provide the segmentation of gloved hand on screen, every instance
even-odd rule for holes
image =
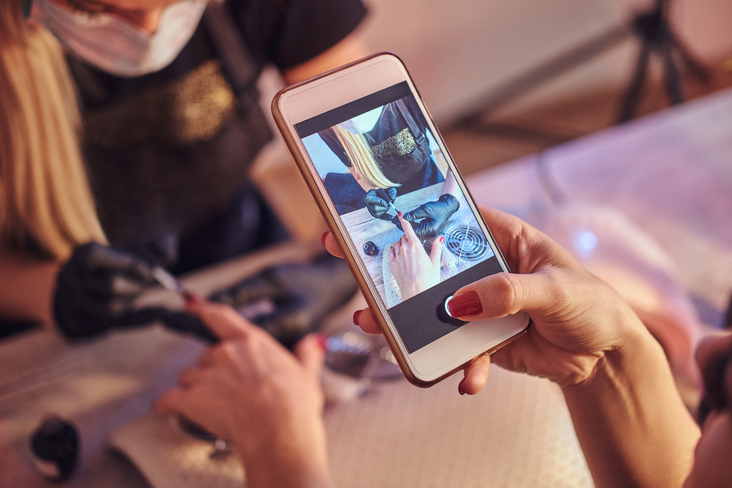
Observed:
[[[427,202],[414,210],[405,214],[403,218],[413,224],[413,228],[417,236],[422,239],[435,236],[444,230],[450,217],[459,209],[460,205],[459,201],[452,194],[442,194],[437,201]]]
[[[384,220],[392,220],[397,214],[397,212],[393,205],[397,195],[397,191],[396,188],[389,188],[387,189],[376,189],[369,190],[364,198],[364,201],[369,212],[372,216]]]

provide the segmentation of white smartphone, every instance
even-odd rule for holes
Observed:
[[[492,352],[519,336],[528,327],[529,317],[524,313],[487,321],[464,322],[451,317],[446,303],[459,288],[490,274],[510,271],[402,62],[394,54],[376,54],[280,91],[272,103],[273,116],[294,158],[338,243],[407,380],[418,386],[430,386],[469,364],[475,357]],[[404,233],[403,218],[408,220],[413,231]]]

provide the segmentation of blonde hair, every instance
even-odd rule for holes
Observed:
[[[67,259],[75,245],[91,241],[106,242],[98,220],[80,152],[78,130],[80,123],[74,88],[60,46],[42,26],[28,25],[22,17],[19,0],[0,0],[0,245],[35,251],[59,260]]]
[[[385,176],[374,156],[363,134],[355,134],[336,125],[334,129],[336,136],[343,147],[349,159],[359,175],[367,180],[374,186],[382,189],[401,186],[399,183],[394,183]]]

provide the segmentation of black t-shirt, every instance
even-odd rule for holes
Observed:
[[[235,201],[257,205],[246,186],[249,165],[261,148],[272,136],[257,102],[256,79],[265,65],[272,64],[283,70],[305,62],[331,47],[353,31],[366,13],[361,0],[230,0],[226,5],[244,42],[253,77],[241,87],[232,81],[231,73],[216,47],[211,29],[204,19],[178,57],[168,66],[158,72],[134,78],[118,77],[98,70],[76,59],[68,59],[80,90],[85,131],[83,143],[90,181],[103,227],[113,245],[125,245],[172,236],[185,237],[196,233],[215,217],[227,211]],[[254,219],[247,232],[255,235],[261,222]],[[242,253],[251,244],[243,243]],[[244,208],[241,214],[253,213]]]

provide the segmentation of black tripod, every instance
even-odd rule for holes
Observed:
[[[457,120],[454,127],[482,134],[499,133],[521,137],[533,137],[539,135],[537,131],[514,128],[483,122],[484,116],[546,82],[598,56],[633,35],[641,39],[641,49],[633,76],[625,94],[618,113],[618,123],[630,120],[637,109],[646,76],[649,69],[651,53],[655,51],[663,61],[666,91],[672,104],[678,104],[684,100],[683,84],[681,76],[682,68],[678,65],[683,62],[691,74],[705,83],[710,79],[707,70],[688,51],[672,31],[668,19],[668,10],[669,0],[657,0],[652,9],[636,16],[630,26],[622,26],[614,27],[591,40],[503,84],[477,104],[481,108]]]
[[[664,70],[664,80],[669,101],[673,104],[682,103],[685,97],[682,76],[682,63],[687,68],[690,74],[706,84],[709,80],[709,74],[702,64],[694,58],[673,32],[668,21],[669,0],[657,0],[654,8],[648,12],[638,15],[632,23],[633,30],[642,40],[642,46],[637,62],[636,69],[626,93],[619,112],[618,121],[623,122],[631,119],[639,102],[652,51],[656,52],[662,59]]]

